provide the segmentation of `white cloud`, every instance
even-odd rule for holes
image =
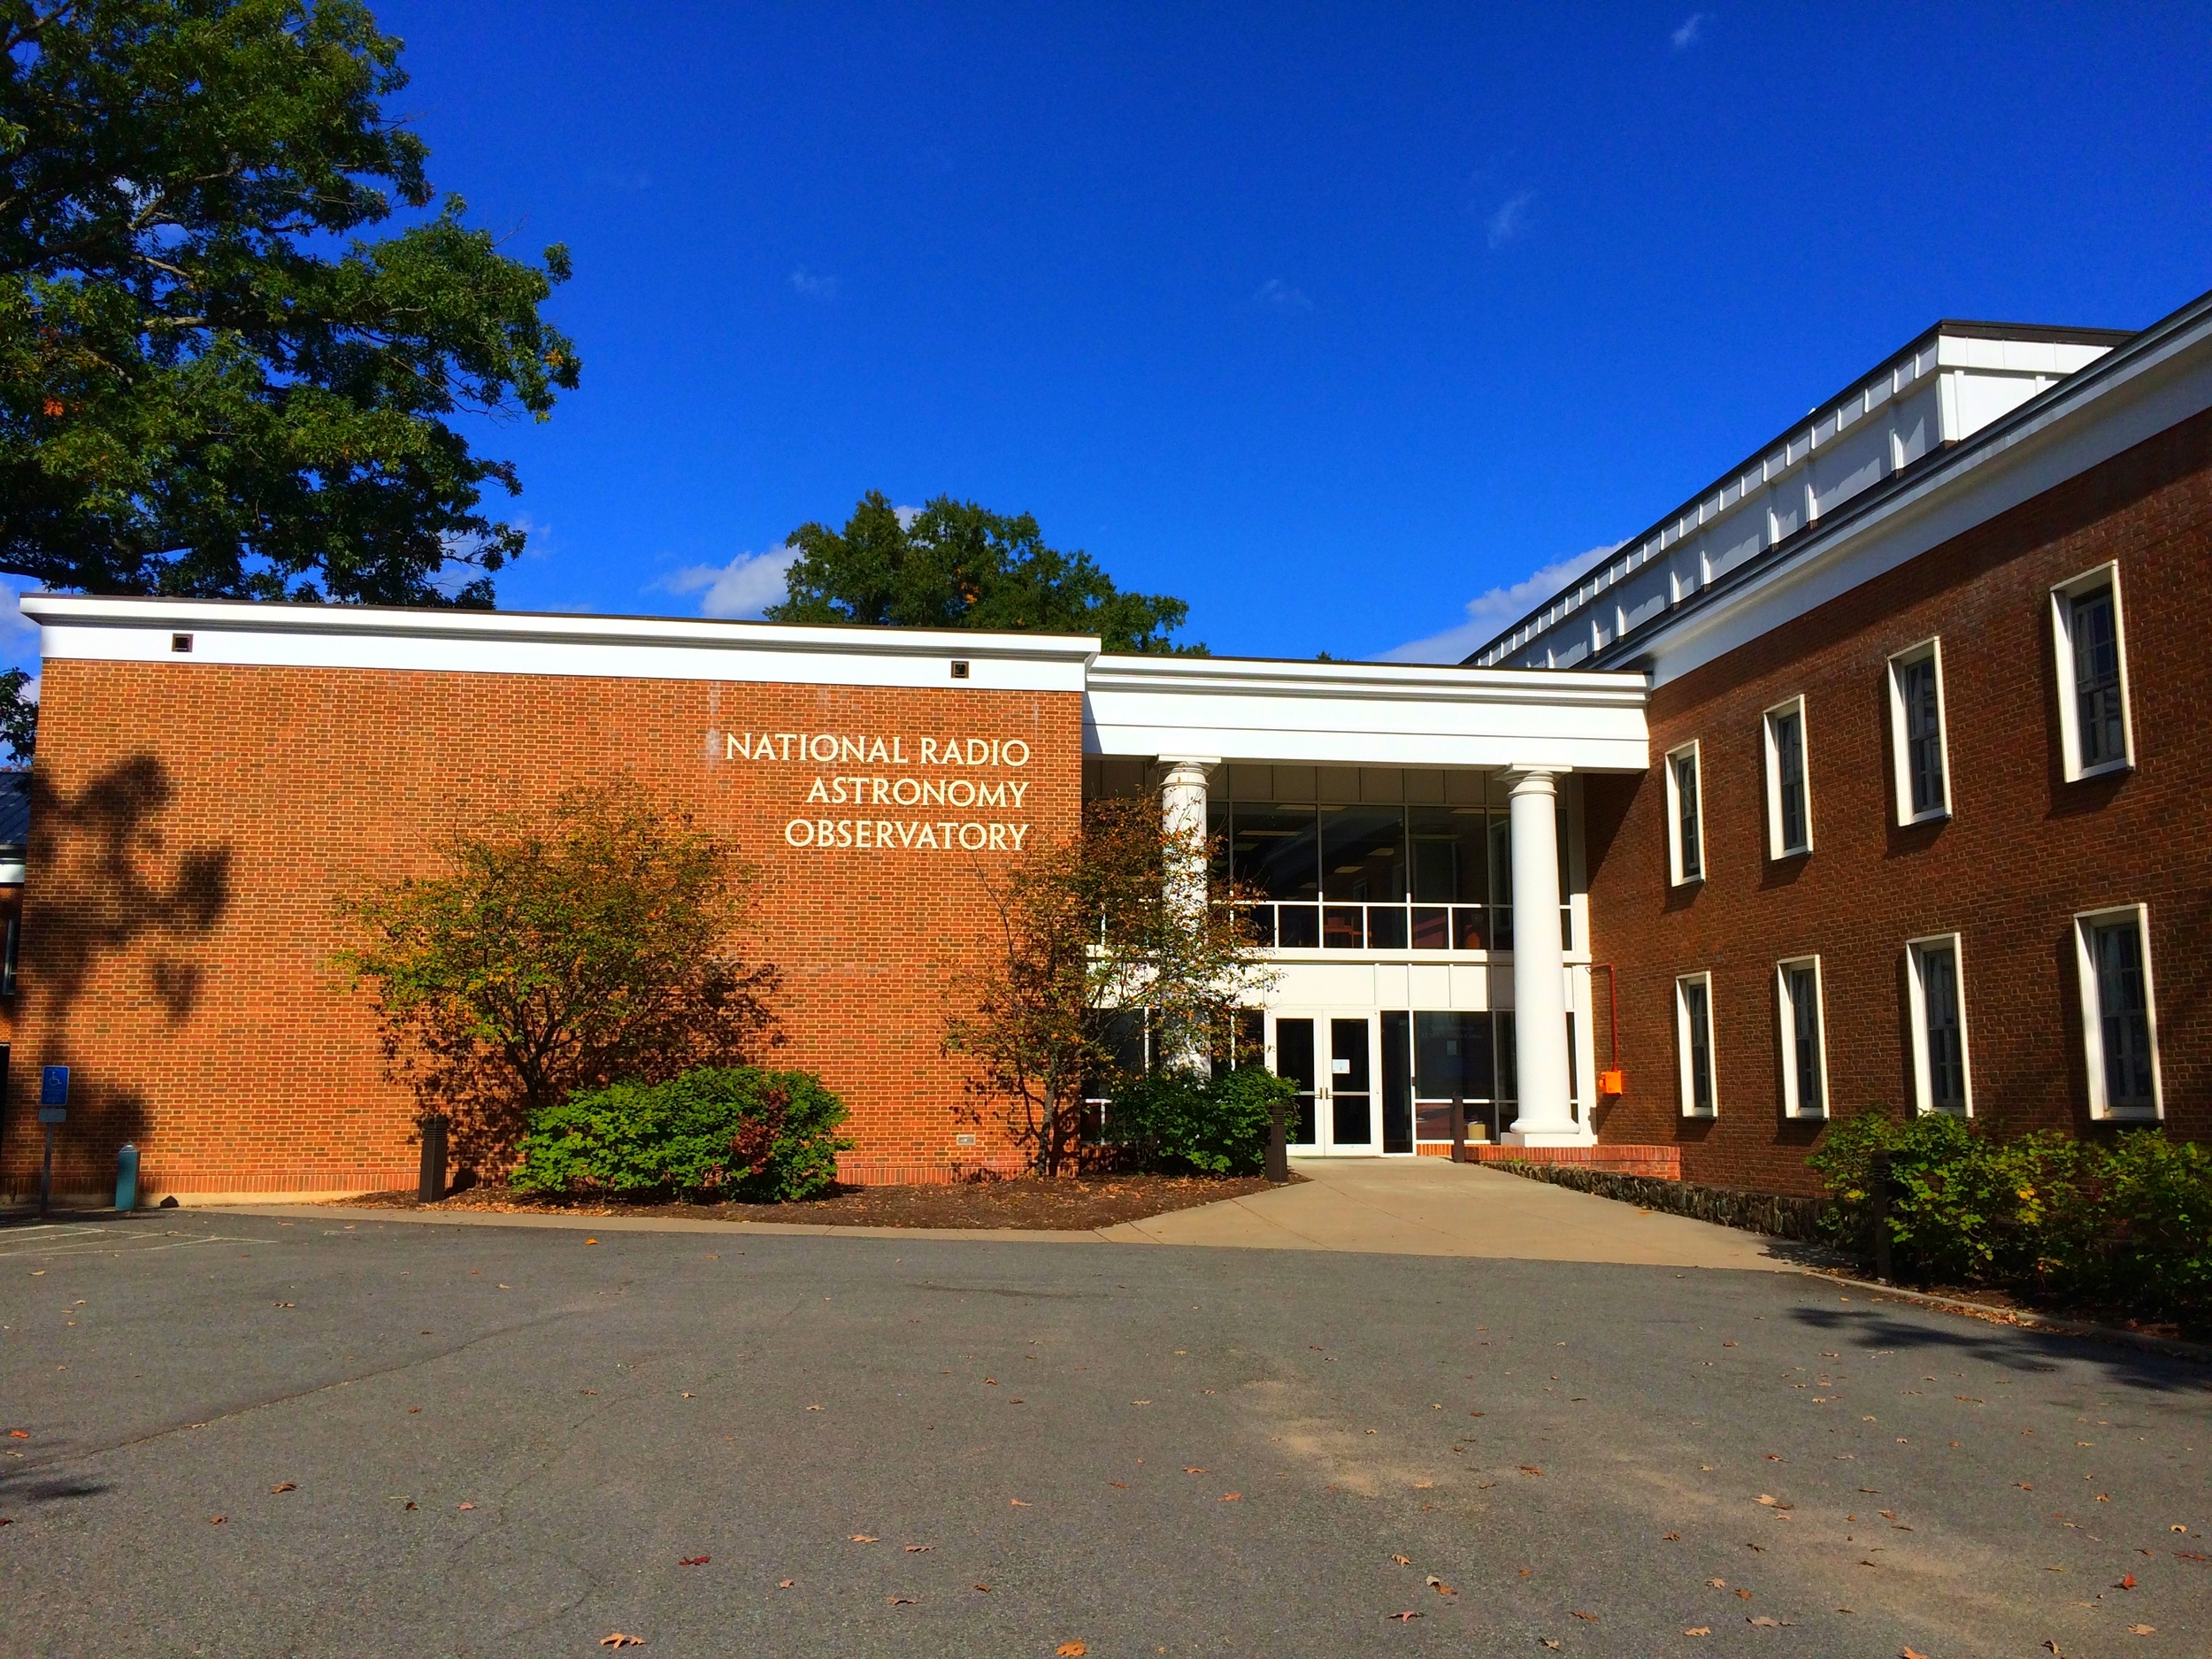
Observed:
[[[1526,232],[1528,221],[1528,211],[1534,198],[1534,192],[1524,191],[1509,197],[1490,217],[1486,224],[1487,244],[1494,251],[1517,240]]]
[[[1310,311],[1313,303],[1302,290],[1285,282],[1280,278],[1270,278],[1262,285],[1254,296],[1256,302],[1281,311]]]
[[[833,275],[816,274],[802,265],[793,269],[788,280],[792,289],[803,297],[827,301],[834,298],[839,291],[840,279]]]
[[[799,556],[798,549],[780,545],[763,553],[740,555],[723,566],[700,565],[680,569],[655,585],[667,592],[700,595],[700,614],[718,618],[753,618],[786,595],[785,572]]]
[[[1541,567],[1519,582],[1491,589],[1466,603],[1464,621],[1441,632],[1383,651],[1379,660],[1415,663],[1456,663],[1613,552],[1621,543],[1596,547]]]
[[[1673,48],[1677,51],[1686,50],[1702,37],[1706,26],[1711,19],[1710,14],[1701,12],[1694,12],[1670,34]]]

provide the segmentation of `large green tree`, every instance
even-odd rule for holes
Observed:
[[[558,245],[537,265],[508,257],[452,196],[434,206],[422,140],[385,112],[383,101],[405,85],[399,47],[357,0],[0,0],[0,567],[51,586],[98,592],[489,605],[491,574],[521,550],[526,533],[483,511],[485,486],[519,488],[512,464],[477,455],[453,422],[474,415],[544,417],[579,375],[573,347],[538,311],[571,267]],[[405,210],[396,234],[359,236]]]
[[[1122,592],[1084,551],[1064,552],[1047,546],[1033,515],[1010,517],[942,495],[904,518],[879,491],[864,496],[841,531],[818,522],[803,525],[787,539],[800,556],[787,571],[787,598],[764,613],[772,622],[1054,632],[1100,635],[1109,651],[1203,653],[1203,646],[1177,644],[1171,637],[1187,618],[1188,604],[1172,596]]]

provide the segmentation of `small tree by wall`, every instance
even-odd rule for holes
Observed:
[[[659,1083],[696,1066],[741,1064],[776,1040],[766,999],[775,986],[774,968],[746,965],[728,948],[755,873],[723,841],[657,810],[632,780],[573,788],[540,821],[511,821],[450,837],[443,849],[444,873],[372,886],[339,901],[358,941],[334,956],[357,984],[372,980],[391,1071],[414,1091],[420,1117],[446,1116],[463,1164],[502,1165],[534,1111],[566,1100],[573,1091],[622,1081]]]
[[[1035,847],[1002,879],[981,880],[998,924],[991,956],[957,980],[956,989],[973,1010],[947,1018],[945,1047],[972,1061],[972,1110],[996,1114],[1040,1172],[1055,1176],[1073,1166],[1080,1140],[1087,1082],[1117,1078],[1114,1021],[1123,1012],[1144,1010],[1171,1065],[1203,1064],[1211,1037],[1263,995],[1274,978],[1231,890],[1217,885],[1210,903],[1189,902],[1188,874],[1204,871],[1207,849],[1202,829],[1165,825],[1156,799],[1109,799],[1089,804],[1078,839]]]

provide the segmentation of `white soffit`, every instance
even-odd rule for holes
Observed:
[[[1085,716],[1086,751],[1115,756],[1187,755],[1251,761],[1428,767],[1548,766],[1577,770],[1641,771],[1647,765],[1645,676],[1635,672],[1601,673],[1102,655],[1090,667]]]
[[[20,608],[42,626],[44,658],[368,670],[1078,693],[1101,643],[1095,637],[787,626],[715,620],[97,597],[41,594],[25,596]],[[954,681],[948,664],[955,659],[970,664],[969,678]],[[178,633],[193,636],[189,655],[172,649]]]

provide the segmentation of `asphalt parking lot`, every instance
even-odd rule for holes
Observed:
[[[1326,1253],[902,1239],[533,1231],[169,1211],[126,1222],[0,1228],[0,1650],[12,1655],[577,1655],[634,1636],[643,1655],[2203,1655],[2212,1621],[2212,1374],[2188,1363],[1927,1312],[1793,1273]]]

